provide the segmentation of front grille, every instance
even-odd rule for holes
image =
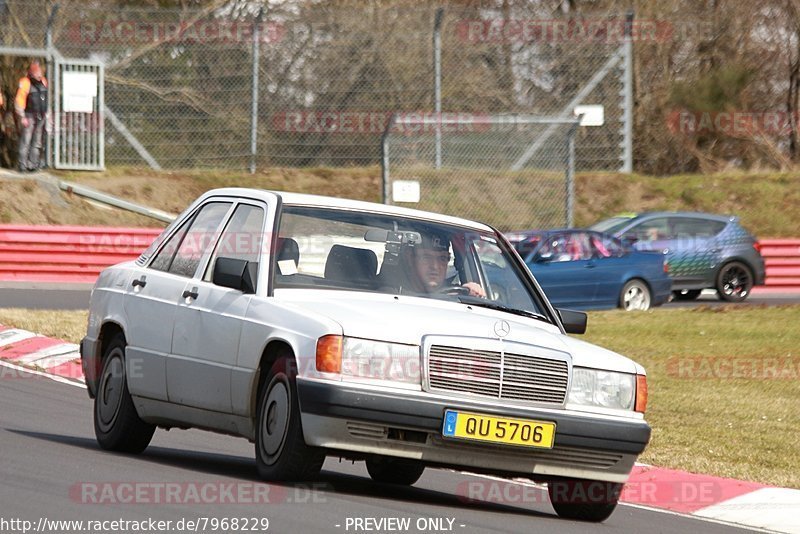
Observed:
[[[429,351],[427,364],[429,381],[431,389],[473,394],[488,397],[518,400],[550,404],[562,404],[567,394],[568,376],[568,366],[566,361],[525,355],[438,345],[433,345]]]

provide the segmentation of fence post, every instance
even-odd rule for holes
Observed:
[[[566,226],[569,228],[573,227],[574,220],[573,216],[574,206],[574,186],[575,164],[575,136],[580,122],[576,122],[569,129],[567,133],[567,154],[566,177],[566,204],[565,208],[566,214]]]
[[[622,145],[623,151],[620,171],[624,173],[631,173],[633,170],[633,44],[632,29],[634,17],[634,11],[629,11],[626,16],[625,27],[625,35],[623,47],[623,67],[624,71],[623,78],[623,125],[622,134],[623,138]]]
[[[55,167],[54,154],[54,136],[56,124],[58,117],[54,112],[55,104],[55,100],[58,95],[58,86],[55,86],[52,91],[48,91],[48,108],[50,111],[53,126],[49,134],[45,130],[46,138],[43,147],[45,151],[45,161],[47,166],[51,168]],[[56,63],[53,44],[53,34],[52,30],[55,19],[59,9],[59,4],[55,3],[52,7],[46,23],[45,47],[47,54],[46,60],[50,69]],[[48,74],[52,86],[54,75]],[[58,78],[57,68],[55,78]]]
[[[393,127],[397,116],[393,113],[390,118],[382,134],[381,141],[381,166],[382,188],[382,204],[390,204],[389,197],[389,153],[388,138],[390,131]]]
[[[435,130],[435,168],[440,169],[442,163],[441,110],[441,25],[444,11],[441,7],[436,10],[435,17],[433,39],[434,63],[434,100],[435,114],[437,118],[437,124]]]
[[[260,26],[263,19],[263,8],[261,8],[253,23],[253,29],[252,36],[253,40],[252,53],[252,90],[250,146],[250,163],[249,168],[250,174],[255,174],[256,170],[257,144],[258,112],[258,89],[260,50],[259,47],[260,33]]]

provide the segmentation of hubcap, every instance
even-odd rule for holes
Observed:
[[[627,310],[645,310],[649,308],[649,297],[644,289],[637,285],[632,285],[627,291],[624,296],[624,308]]]
[[[288,427],[290,412],[290,395],[287,385],[276,376],[264,401],[263,411],[264,415],[261,426],[261,445],[265,462],[269,464],[274,463],[282,450],[285,440]]]
[[[98,390],[97,409],[98,420],[100,427],[104,430],[108,430],[113,424],[117,416],[122,399],[122,395],[124,380],[124,364],[120,349],[116,349],[108,356],[109,360],[105,367]]]
[[[732,266],[723,274],[723,291],[725,295],[743,297],[749,293],[749,284],[750,286],[749,275],[744,270],[736,266]]]

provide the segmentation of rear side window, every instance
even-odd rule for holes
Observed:
[[[539,250],[539,257],[554,262],[574,261],[591,259],[592,255],[592,250],[589,243],[587,234],[580,232],[575,233],[560,234],[549,237]]]
[[[713,237],[723,230],[726,225],[726,222],[697,218],[672,218],[670,222],[672,226],[674,235],[678,238],[693,237]]]
[[[173,258],[192,220],[189,220],[184,223],[169,239],[160,250],[151,263],[150,268],[164,272],[168,271]]]
[[[644,243],[669,239],[671,238],[671,234],[667,218],[655,218],[641,223],[628,230],[623,237],[637,242]]]
[[[216,232],[232,203],[227,202],[212,202],[204,205],[196,215],[168,240],[153,260],[150,267],[159,270],[188,277],[193,276],[204,254],[216,241]]]
[[[619,257],[625,255],[625,250],[620,241],[613,237],[601,234],[591,234],[590,239],[592,246],[594,258],[598,258]]]

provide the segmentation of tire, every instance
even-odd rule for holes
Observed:
[[[684,290],[682,291],[673,291],[673,296],[675,300],[680,301],[691,301],[695,300],[699,297],[703,290]]]
[[[125,372],[125,352],[126,342],[123,334],[117,334],[109,343],[103,354],[103,365],[94,404],[94,425],[96,438],[101,448],[113,451],[137,454],[145,450],[152,438],[156,427],[141,420],[138,415],[128,390]]]
[[[285,353],[273,364],[259,390],[256,420],[255,454],[258,473],[261,478],[267,481],[299,481],[311,479],[317,476],[321,469],[325,456],[321,450],[308,446],[305,442],[302,429],[296,383],[296,368],[294,359],[290,353]]]
[[[722,266],[716,277],[716,287],[719,299],[730,302],[743,302],[749,295],[753,286],[753,275],[751,269],[742,262],[732,261]]]
[[[373,481],[381,483],[410,486],[416,483],[424,472],[425,465],[417,461],[399,458],[392,458],[380,456],[375,456],[367,459],[366,464],[367,470]]]
[[[625,284],[620,294],[619,303],[620,308],[629,311],[645,311],[650,309],[652,301],[651,293],[647,284],[642,279],[632,279]]]
[[[590,522],[602,522],[612,514],[618,503],[623,484],[607,482],[577,479],[561,479],[548,483],[548,493],[553,507],[560,518]]]

